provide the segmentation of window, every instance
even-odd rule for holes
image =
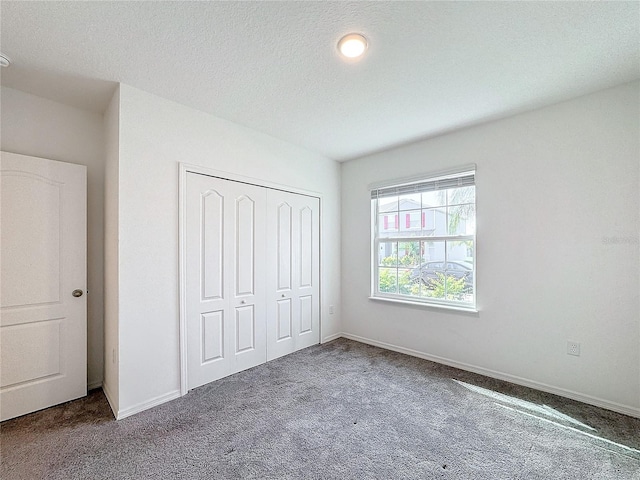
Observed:
[[[456,172],[382,186],[371,190],[372,214],[372,241],[373,247],[372,270],[373,277],[372,296],[378,298],[468,309],[475,309],[476,274],[475,267],[475,167]]]

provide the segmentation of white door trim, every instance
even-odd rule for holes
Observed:
[[[320,202],[319,227],[322,233],[323,229],[323,220],[322,216],[323,202],[323,195],[320,193],[245,176],[233,173],[187,163],[179,162],[179,183],[178,187],[179,221],[179,318],[180,352],[180,393],[183,397],[188,393],[187,372],[187,326],[186,303],[186,192],[186,181],[188,173],[200,174],[232,181],[251,184],[262,187],[318,198]],[[319,306],[320,310],[319,333],[319,338],[322,339],[322,325],[323,321],[322,308],[322,280],[319,286]],[[322,279],[322,236],[320,232],[319,279]]]

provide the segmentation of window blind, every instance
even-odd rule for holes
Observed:
[[[413,194],[452,188],[466,187],[475,185],[475,171],[471,171],[445,177],[427,179],[418,182],[378,188],[371,191],[371,198],[373,199],[397,196],[400,195]]]

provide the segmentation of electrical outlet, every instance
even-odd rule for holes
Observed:
[[[567,354],[570,355],[576,356],[580,356],[580,344],[579,342],[571,341],[567,341]]]
[[[332,315],[334,314],[334,307],[333,305],[329,305],[329,314]]]

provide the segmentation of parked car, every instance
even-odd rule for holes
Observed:
[[[458,279],[464,278],[465,284],[465,290],[471,290],[473,286],[473,265],[465,261],[453,261],[451,260],[447,262],[441,261],[432,261],[424,263],[412,270],[410,278],[415,282],[421,281],[428,288],[433,288],[432,280],[437,280],[439,273]]]

